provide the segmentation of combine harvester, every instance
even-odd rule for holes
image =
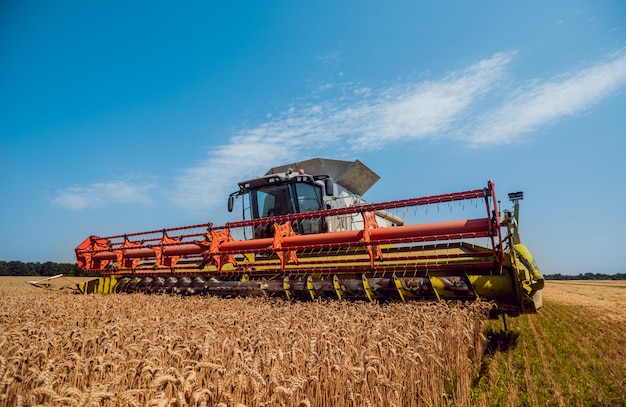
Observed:
[[[360,198],[380,177],[359,161],[352,162],[317,158],[270,169],[266,175],[239,183],[239,189],[228,197],[228,210],[233,211],[237,199],[242,198],[242,220],[219,226],[204,224],[106,237],[89,236],[75,249],[78,266],[84,273],[92,273],[100,278],[77,285],[76,290],[85,293],[133,292],[245,296],[251,295],[304,300],[323,298],[376,301],[446,300],[488,300],[494,303],[493,315],[517,316],[523,313],[535,313],[541,306],[541,291],[544,281],[527,248],[520,243],[517,224],[521,192],[509,195],[515,211],[500,213],[493,183],[489,181],[486,187],[462,192],[377,203],[367,203]],[[451,218],[454,209],[465,209],[477,210],[480,216],[469,219]],[[445,206],[445,221],[423,222],[424,217],[441,214],[440,206]]]

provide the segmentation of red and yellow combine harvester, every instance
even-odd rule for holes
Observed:
[[[517,222],[521,193],[509,194],[515,210],[500,213],[493,183],[489,181],[484,188],[439,195],[377,203],[364,202],[360,197],[380,178],[359,161],[352,162],[317,158],[270,169],[266,175],[239,183],[239,189],[228,197],[228,210],[233,211],[237,198],[242,198],[243,220],[219,226],[205,224],[105,237],[90,236],[75,249],[78,266],[86,273],[94,273],[98,278],[76,286],[81,293],[137,292],[245,296],[253,295],[305,300],[324,298],[383,301],[440,300],[468,300],[483,299],[493,301],[495,314],[517,315],[536,312],[541,306],[541,291],[544,281],[528,250],[520,241]],[[477,217],[459,219],[454,217],[456,210],[478,212]],[[433,215],[444,220],[424,222]]]

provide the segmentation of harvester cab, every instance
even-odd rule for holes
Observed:
[[[334,184],[332,178],[325,176],[313,176],[306,174],[301,170],[295,175],[292,170],[288,170],[284,173],[268,175],[239,183],[240,190],[230,195],[228,209],[232,212],[234,197],[246,196],[248,200],[247,205],[243,207],[243,219],[271,218],[278,216],[322,210],[328,197],[334,195]],[[297,234],[309,234],[326,232],[326,224],[320,219],[306,219],[291,225]],[[264,238],[273,236],[273,229],[269,225],[254,227],[254,238]]]
[[[260,296],[307,300],[324,298],[373,301],[452,300],[466,301],[487,300],[493,304],[493,314],[517,315],[536,312],[541,306],[542,276],[530,252],[521,242],[518,229],[520,192],[509,195],[515,209],[501,214],[493,182],[479,189],[376,203],[365,202],[361,197],[380,177],[359,161],[354,162],[316,158],[270,169],[266,175],[240,182],[239,189],[228,197],[228,211],[241,207],[241,220],[218,226],[208,223],[105,237],[89,236],[75,250],[79,269],[99,277],[76,286],[76,291],[83,293],[131,292],[193,294],[228,296]]]
[[[240,182],[238,191],[231,193],[228,202],[228,210],[233,211],[235,198],[243,197],[242,219],[256,219],[297,214],[363,205],[367,203],[361,197],[380,177],[358,160],[353,162],[317,158],[273,168],[263,176]],[[352,216],[307,218],[291,222],[291,226],[296,234],[301,235],[361,229],[363,225],[362,217],[357,213]],[[381,226],[400,225],[404,221],[399,217],[382,210],[375,213],[378,222]],[[254,239],[274,236],[273,223],[255,226],[253,235]]]

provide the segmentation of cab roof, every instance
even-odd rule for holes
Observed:
[[[353,161],[349,161],[321,158],[314,158],[303,161],[283,165],[271,168],[266,174],[266,176],[283,174],[290,169],[296,174],[301,168],[306,174],[319,175],[326,175],[334,179],[335,182],[354,194],[362,195],[370,189],[381,177],[358,160]]]

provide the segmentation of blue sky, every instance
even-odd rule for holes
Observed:
[[[262,174],[271,167],[313,157],[362,160],[382,178],[364,197],[373,202],[481,188],[492,178],[505,207],[507,192],[524,190],[520,224],[523,241],[529,246],[544,273],[626,272],[622,262],[626,163],[626,2],[616,1],[480,1],[369,1],[165,2],[3,1],[0,10],[0,260],[74,262],[73,249],[90,234],[101,236],[207,222],[221,224],[237,218],[226,211],[226,198],[239,180]]]

